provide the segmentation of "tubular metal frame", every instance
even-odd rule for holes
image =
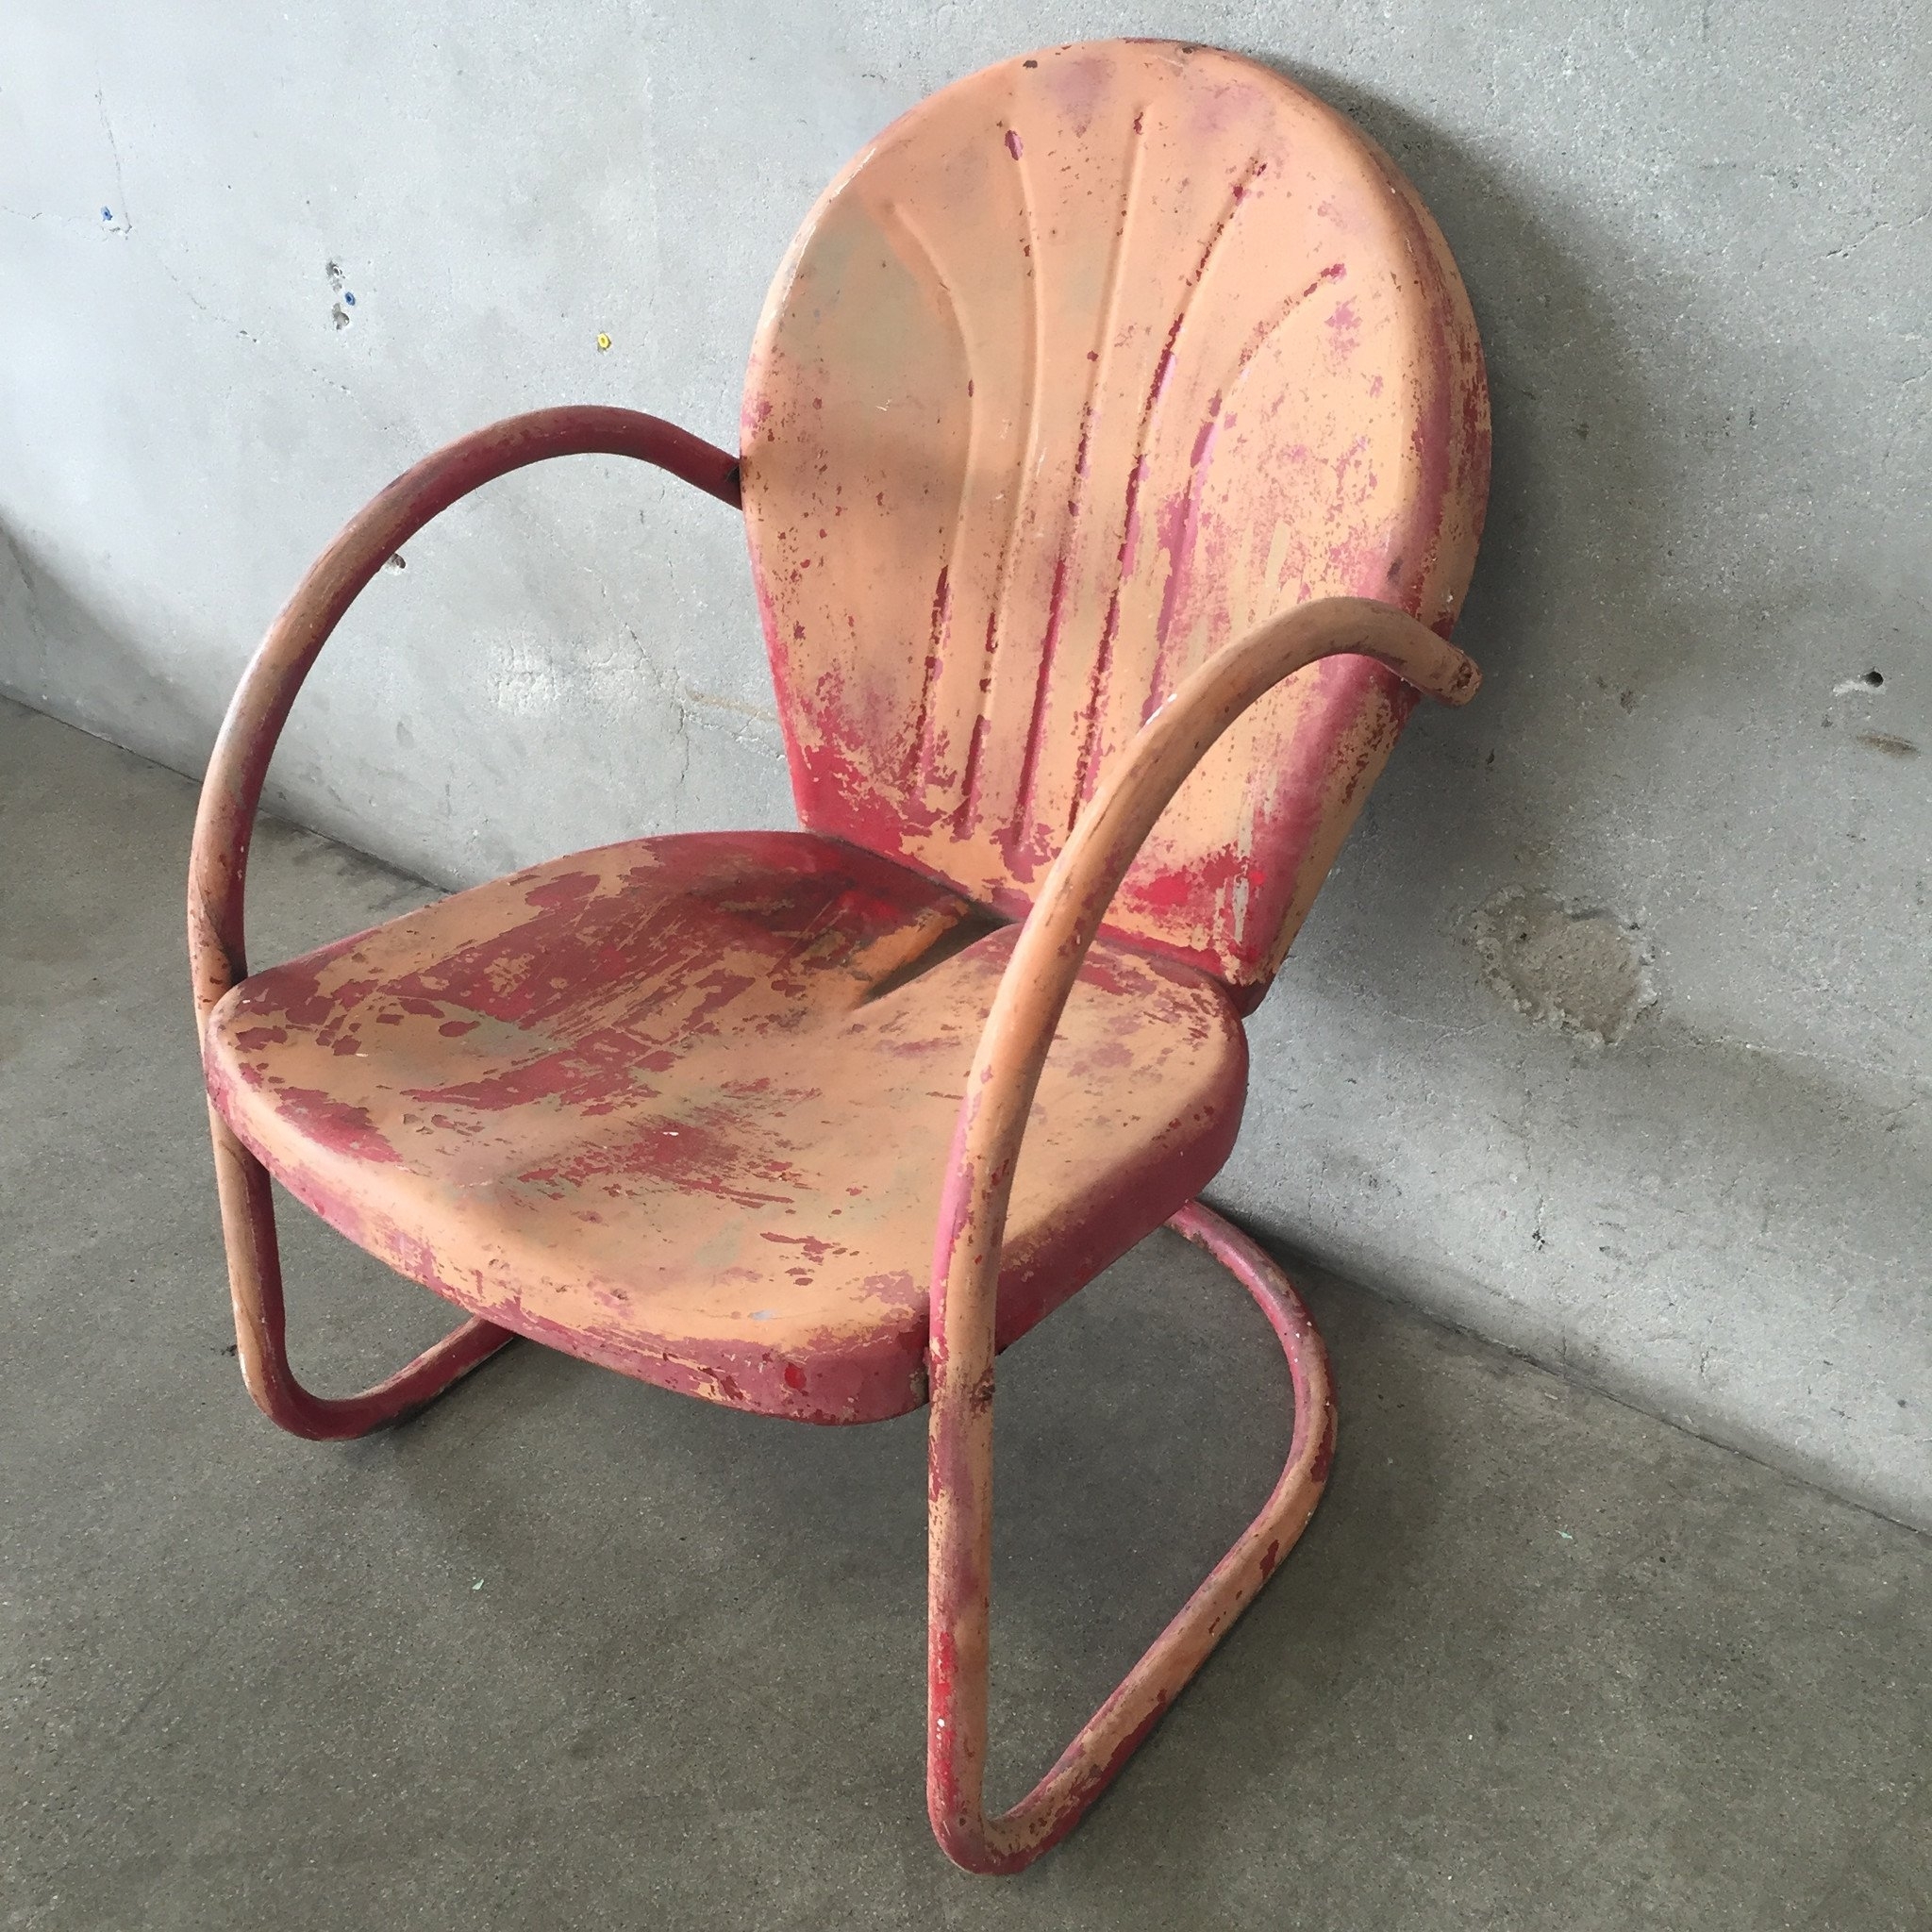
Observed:
[[[291,708],[322,648],[355,599],[399,547],[448,507],[493,479],[539,461],[572,454],[618,454],[652,463],[731,505],[739,505],[738,459],[660,419],[620,408],[582,406],[545,409],[505,420],[446,444],[397,478],[355,515],[310,568],[268,630],[229,706],[210,757],[193,832],[188,895],[188,941],[198,1036],[223,994],[247,975],[244,907],[247,857],[267,768]],[[211,1106],[209,1118],[241,1366],[250,1393],[266,1415],[292,1434],[317,1440],[353,1438],[394,1423],[424,1406],[513,1338],[508,1330],[473,1317],[382,1383],[350,1398],[321,1398],[304,1388],[288,1360],[283,1288],[270,1175]]]
[[[1214,656],[1151,718],[1083,814],[1026,919],[982,1032],[958,1117],[939,1208],[930,1306],[927,1797],[933,1830],[949,1857],[973,1873],[1015,1873],[1065,1836],[1111,1780],[1297,1540],[1324,1492],[1337,1432],[1325,1350],[1291,1282],[1252,1241],[1196,1200],[1168,1224],[1221,1261],[1255,1299],[1280,1342],[1292,1382],[1294,1419],[1289,1458],[1264,1507],[1032,1790],[1009,1811],[989,1819],[982,1804],[987,1735],[995,1305],[1007,1208],[1028,1111],[1060,1012],[1119,883],[1174,791],[1222,733],[1268,690],[1325,656],[1363,653],[1445,704],[1466,703],[1479,678],[1468,658],[1402,611],[1363,599],[1332,598],[1296,608]],[[198,1027],[247,971],[243,903],[250,840],[270,756],[308,671],[350,604],[398,547],[460,497],[516,468],[567,454],[607,453],[648,461],[738,507],[737,459],[659,419],[608,408],[563,408],[511,418],[449,444],[399,477],[358,514],[310,569],[266,635],[225,716],[202,792],[190,874],[189,940]],[[301,1386],[288,1360],[283,1291],[269,1173],[211,1108],[210,1118],[241,1363],[253,1399],[281,1427],[312,1440],[356,1437],[411,1415],[513,1338],[506,1328],[472,1318],[381,1384],[350,1398],[321,1398]]]
[[[995,1312],[1006,1214],[1029,1108],[1061,1010],[1120,882],[1174,792],[1224,730],[1270,689],[1323,658],[1354,651],[1375,658],[1438,701],[1458,706],[1474,694],[1480,676],[1471,659],[1404,612],[1366,599],[1316,600],[1268,622],[1206,661],[1148,721],[1082,815],[1026,919],[983,1029],[956,1129],[936,1238],[931,1299],[928,1611],[928,1812],[939,1842],[962,1868],[989,1874],[1016,1872],[1071,1831],[1260,1587],[1309,1518],[1326,1476],[1336,1424],[1321,1342],[1287,1276],[1245,1237],[1195,1202],[1170,1224],[1228,1265],[1269,1316],[1287,1355],[1297,1399],[1291,1455],[1268,1505],[1032,1790],[1008,1812],[989,1820],[982,1805],[987,1730]]]

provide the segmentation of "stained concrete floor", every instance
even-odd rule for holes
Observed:
[[[0,1924],[22,1928],[881,1927],[1739,1928],[1927,1928],[1932,1908],[1932,1544],[1914,1535],[1330,1279],[1303,1276],[1335,1357],[1345,1419],[1331,1492],[1304,1542],[1075,1839],[1018,1880],[969,1880],[928,1840],[922,1803],[922,1422],[824,1432],[722,1412],[520,1345],[407,1428],[353,1446],[284,1438],[249,1406],[233,1361],[182,962],[180,891],[193,792],[186,781],[47,719],[0,702]],[[1266,1492],[1287,1439],[1279,1360],[1242,1296],[1174,1237],[1158,1236],[1004,1359],[1000,1393],[996,1795],[1041,1769]],[[445,1314],[295,1209],[285,1220],[298,1365],[328,1391],[372,1378],[439,1330]],[[425,890],[310,835],[267,825],[255,858],[257,957],[277,957],[417,903]]]

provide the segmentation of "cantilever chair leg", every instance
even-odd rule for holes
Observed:
[[[285,1305],[269,1174],[214,1110],[209,1111],[240,1361],[248,1390],[262,1411],[290,1433],[312,1440],[341,1440],[360,1436],[408,1418],[514,1338],[510,1331],[477,1318],[469,1319],[386,1380],[357,1395],[339,1399],[319,1397],[300,1385],[287,1356]]]
[[[1287,1464],[1262,1509],[1033,1790],[1005,1815],[988,1819],[979,1806],[988,1728],[988,1601],[982,1564],[991,1548],[990,1431],[985,1439],[987,1461],[971,1472],[968,1497],[935,1491],[934,1513],[943,1518],[961,1507],[974,1520],[961,1541],[981,1557],[979,1564],[936,1563],[931,1577],[933,1624],[951,1638],[934,1655],[934,1727],[928,1737],[928,1797],[934,1829],[948,1856],[968,1871],[993,1875],[1018,1871],[1069,1834],[1297,1541],[1323,1494],[1333,1455],[1337,1425],[1325,1349],[1303,1302],[1281,1269],[1248,1238],[1197,1201],[1175,1213],[1168,1225],[1218,1258],[1247,1289],[1283,1347],[1292,1383],[1294,1421]],[[935,1483],[945,1485],[944,1456],[934,1457]]]
[[[1291,1457],[1267,1506],[1035,1789],[1012,1811],[990,1820],[984,1812],[996,1305],[1008,1209],[1029,1112],[1065,1003],[1121,882],[1169,801],[1228,726],[1271,689],[1325,658],[1354,652],[1377,658],[1420,691],[1451,704],[1466,701],[1480,678],[1474,663],[1402,610],[1367,600],[1336,597],[1298,606],[1208,658],[1153,714],[1097,791],[1048,874],[1005,967],[966,1084],[941,1199],[933,1263],[929,1357],[928,1808],[936,1837],[957,1864],[988,1874],[1018,1871],[1073,1828],[1269,1575],[1307,1521],[1325,1483],[1335,1426],[1324,1350],[1293,1287],[1262,1251],[1194,1200],[1169,1224],[1234,1271],[1268,1316],[1288,1357],[1297,1399]]]
[[[199,1030],[228,990],[247,975],[244,909],[246,868],[254,823],[271,757],[291,707],[318,654],[355,598],[401,545],[448,507],[494,478],[541,460],[572,454],[618,454],[652,463],[736,507],[740,500],[737,458],[656,418],[619,408],[586,406],[536,410],[456,440],[393,481],[354,517],[312,566],[275,621],[236,692],[210,758],[196,819],[189,885],[189,949]],[[266,1415],[292,1433],[316,1440],[348,1439],[394,1423],[421,1407],[512,1338],[509,1331],[479,1318],[470,1319],[390,1378],[358,1395],[339,1400],[318,1397],[302,1388],[287,1361],[283,1293],[269,1174],[214,1109],[209,1110],[240,1357],[249,1391]]]

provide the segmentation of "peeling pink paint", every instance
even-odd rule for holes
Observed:
[[[349,1437],[408,1414],[517,1334],[702,1399],[825,1424],[874,1420],[929,1401],[928,1807],[940,1843],[972,1871],[1016,1872],[1069,1832],[1296,1541],[1331,1471],[1336,1426],[1320,1338],[1280,1269],[1191,1198],[1230,1152],[1247,1083],[1241,1013],[1257,1001],[1420,690],[1459,704],[1477,676],[1447,638],[1479,533],[1490,448],[1480,346],[1441,235],[1393,165],[1322,105],[1269,71],[1193,44],[1117,42],[1046,50],[956,84],[889,129],[821,202],[766,312],[747,385],[741,462],[657,420],[600,408],[533,412],[454,443],[389,486],[322,556],[265,639],[210,759],[192,865],[190,935],[242,1368],[257,1402],[297,1434]],[[744,509],[804,832],[640,840],[538,866],[248,977],[241,913],[248,838],[273,743],[316,651],[396,544],[479,483],[546,456],[594,450],[640,457]],[[1037,1786],[1001,1816],[983,1807],[996,1354],[1165,1217],[1246,1285],[1281,1343],[1295,1394],[1289,1463],[1256,1520]],[[313,1397],[289,1369],[269,1172],[353,1241],[471,1313],[447,1339],[361,1396]],[[951,949],[974,901],[1026,922]]]
[[[810,834],[745,834],[632,841],[456,895],[395,924],[253,976],[215,1011],[206,1034],[211,1094],[238,1132],[282,1166],[298,1147],[307,1204],[419,1279],[502,1328],[540,1336],[595,1333],[594,1359],[724,1402],[817,1420],[867,1420],[923,1401],[930,1222],[965,1067],[1015,937],[1005,928],[892,991],[873,992],[967,909],[953,893],[870,854]],[[1227,996],[1204,976],[1111,946],[1091,956],[1042,1105],[1038,1149],[1055,1191],[1022,1181],[999,1318],[1005,1346],[1204,1185],[1232,1147],[1245,1085],[1246,1049]],[[514,1300],[467,1283],[521,1282]],[[432,1084],[408,1072],[428,1060],[443,1069]],[[380,1055],[362,1045],[391,1023]]]
[[[877,850],[1004,910],[1024,912],[1057,849],[1142,721],[1198,662],[1272,613],[1324,594],[1374,594],[1441,627],[1454,613],[1472,560],[1487,472],[1487,414],[1473,321],[1448,253],[1412,192],[1353,129],[1288,83],[1210,50],[1110,44],[1105,58],[1050,56],[1014,79],[950,92],[916,110],[821,203],[766,313],[747,380],[745,510],[802,822]],[[1263,991],[1409,706],[1386,669],[1351,660],[1271,699],[1234,751],[1218,751],[1148,848],[1116,905],[1108,930],[1215,974],[1248,1006]],[[882,275],[922,286],[904,329],[877,337],[879,290],[851,268],[856,235],[875,236]],[[873,397],[921,397],[920,491],[908,502],[903,415]],[[858,507],[836,550],[802,541],[823,521],[833,476]],[[985,171],[986,144],[1013,135],[1026,166]],[[1190,900],[1172,882],[1220,879]]]

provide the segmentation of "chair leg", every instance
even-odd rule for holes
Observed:
[[[250,1394],[267,1416],[291,1433],[315,1441],[355,1438],[402,1420],[421,1408],[512,1338],[512,1331],[473,1317],[393,1375],[358,1395],[339,1399],[317,1397],[300,1385],[287,1359],[284,1297],[270,1178],[266,1170],[214,1110],[209,1111],[240,1361]]]
[[[1173,1217],[1169,1225],[1220,1259],[1251,1293],[1280,1341],[1292,1381],[1294,1419],[1288,1464],[1258,1515],[1028,1795],[1006,1814],[989,1820],[984,1811],[991,1536],[991,1390],[936,1391],[931,1423],[930,1491],[928,1807],[935,1834],[949,1857],[968,1871],[998,1875],[1021,1870],[1069,1833],[1112,1779],[1294,1543],[1321,1498],[1332,1458],[1337,1423],[1325,1351],[1307,1308],[1285,1274],[1264,1252],[1222,1218],[1194,1201]]]

